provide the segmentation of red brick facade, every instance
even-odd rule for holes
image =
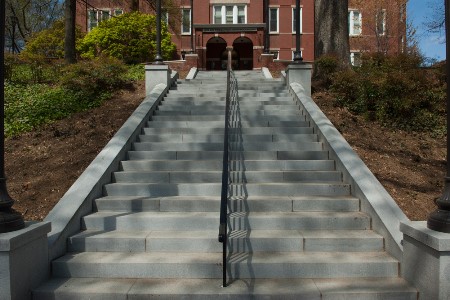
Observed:
[[[268,0],[269,45],[268,50],[275,55],[275,64],[269,62],[261,55],[264,51],[266,24],[264,14],[263,0],[192,0],[194,8],[191,8],[191,0],[178,0],[181,12],[176,18],[181,19],[185,17],[184,28],[182,20],[175,24],[180,28],[175,28],[172,38],[177,47],[177,58],[182,58],[184,54],[192,51],[198,54],[197,66],[202,69],[223,69],[222,57],[226,46],[233,46],[236,65],[239,69],[252,69],[270,65],[285,65],[285,61],[292,60],[295,47],[295,27],[293,23],[295,0]],[[353,18],[353,25],[357,32],[353,32],[350,39],[352,52],[357,53],[368,51],[380,51],[397,52],[402,51],[406,32],[406,15],[405,6],[401,5],[406,0],[349,0],[349,18]],[[84,31],[88,30],[104,18],[125,12],[129,12],[132,8],[131,0],[120,1],[110,0],[87,0],[88,5],[77,1],[77,21]],[[301,0],[301,45],[302,55],[305,61],[314,61],[314,0]],[[147,2],[139,0],[139,10],[148,13],[152,11]],[[193,30],[190,25],[190,14],[193,10]],[[383,29],[383,33],[377,34],[377,19],[379,30]]]

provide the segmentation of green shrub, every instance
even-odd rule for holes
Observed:
[[[64,57],[65,24],[63,20],[59,20],[54,22],[50,28],[37,33],[26,43],[25,48],[20,55],[24,58],[29,60],[38,57],[55,59],[56,58],[63,59]],[[83,35],[80,28],[76,26],[76,38],[78,42],[81,39]]]
[[[386,125],[408,130],[433,130],[441,126],[445,110],[445,84],[439,74],[432,70],[420,69],[421,59],[417,57],[408,55],[390,56],[379,54],[362,56],[362,67],[335,73],[332,78],[331,90],[334,94],[339,104],[348,108],[351,112],[365,116],[370,119],[377,120]]]
[[[340,67],[337,57],[329,55],[324,55],[315,60],[314,65],[313,80],[319,83],[319,85],[323,87],[328,88],[332,82],[332,76]]]
[[[22,132],[31,130],[43,124],[66,117],[73,113],[87,108],[85,103],[78,98],[75,94],[61,87],[50,87],[45,84],[38,84],[20,85],[5,83],[5,135],[12,136]]]
[[[136,64],[138,65],[129,65],[128,67],[128,71],[126,75],[126,78],[132,81],[136,81],[145,80],[145,70],[144,65],[140,64]]]
[[[59,79],[61,69],[63,65],[63,60],[53,59],[49,60],[41,56],[29,55],[25,57],[20,55],[7,54],[5,57],[5,80],[11,83],[25,84],[30,83],[57,83]]]
[[[99,98],[97,96],[105,93],[109,93],[120,88],[124,87],[127,81],[124,75],[127,71],[126,66],[121,61],[111,58],[101,57],[97,59],[81,61],[75,64],[68,65],[62,69],[62,75],[60,81],[61,86],[75,93],[77,93],[88,99],[94,98],[92,99]]]
[[[134,64],[153,60],[155,55],[156,41],[156,27],[155,16],[135,12],[122,15],[102,22],[85,36],[78,46],[78,48],[83,58],[92,58],[105,55],[122,60],[128,64]],[[170,38],[170,34],[167,30],[165,24],[162,24],[161,48],[163,59],[171,59],[176,49]]]

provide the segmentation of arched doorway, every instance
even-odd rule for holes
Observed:
[[[222,53],[226,50],[227,43],[226,42],[223,38],[219,37],[213,37],[207,42],[206,47],[206,69],[209,70],[222,70],[226,69],[226,64],[224,69],[221,62],[221,57]]]
[[[233,43],[233,49],[237,52],[239,59],[238,68],[236,69],[241,70],[252,70],[253,68],[253,45],[252,41],[248,38],[244,36],[237,38]]]

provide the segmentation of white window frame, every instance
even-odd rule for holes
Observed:
[[[350,61],[352,66],[356,67],[360,67],[361,65],[361,55],[362,55],[360,51],[351,51],[350,54]],[[356,59],[355,55],[356,53],[358,57],[359,55],[359,63],[356,63]]]
[[[376,31],[377,35],[382,36],[386,35],[387,31],[386,23],[387,11],[386,9],[381,9],[377,12],[376,17]],[[381,25],[381,32],[380,32],[379,28],[380,29],[379,25]],[[380,21],[380,14],[382,19]]]
[[[165,23],[166,25],[167,27],[169,23],[169,13],[167,11],[163,11],[161,15],[161,21]]]
[[[87,24],[88,32],[99,25],[102,21],[107,20],[115,16],[118,16],[123,14],[123,9],[119,8],[103,8],[101,9],[89,9],[87,13]],[[95,17],[95,19],[93,23],[91,20],[91,14],[94,13]],[[103,16],[107,15],[107,17],[106,18]],[[94,26],[92,25],[95,24]]]
[[[296,29],[294,21],[295,21],[295,11],[296,7],[292,7],[292,33],[294,34],[296,33]],[[303,10],[301,6],[300,8],[300,33],[303,33],[303,27],[302,29],[303,21]]]
[[[362,14],[359,10],[351,9],[348,14],[349,18],[349,35],[352,36],[357,36],[362,35]],[[358,21],[360,28],[359,26],[359,31],[358,33],[355,29],[355,13],[358,13]]]
[[[278,34],[279,32],[279,7],[269,7],[269,33],[272,34]],[[272,18],[272,10],[276,10],[277,22],[276,23],[276,31],[271,30]]]
[[[182,13],[181,11],[182,16],[181,27],[181,34],[184,35],[191,35],[192,27],[191,29],[191,24],[192,12],[191,8],[182,8]],[[189,21],[188,25],[189,27],[189,31],[184,31],[184,20],[185,14],[184,16],[185,11],[189,11]]]
[[[212,15],[213,24],[247,24],[247,5],[245,4],[235,4],[233,5],[214,5],[212,11],[213,17]],[[227,17],[226,13],[227,7],[232,7],[233,15],[232,23],[226,23],[227,19],[225,18]],[[238,23],[239,16],[238,14],[239,10],[239,6],[244,8],[244,23]],[[216,22],[216,14],[215,16],[216,11],[220,12],[218,19],[219,22]]]

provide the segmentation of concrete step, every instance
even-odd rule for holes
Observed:
[[[267,142],[267,143],[284,141],[282,142],[318,142],[318,136],[315,134],[248,134],[233,133],[228,136],[229,141],[233,142],[233,141],[260,142]],[[148,134],[139,136],[139,142],[224,142],[224,134],[187,134],[165,133],[149,135]]]
[[[298,253],[288,252],[264,252],[262,253],[230,254],[229,262],[230,279],[259,278],[343,278],[398,277],[398,262],[383,252],[355,252],[351,253],[341,252],[321,252],[314,253],[302,252]],[[222,258],[220,253],[171,253],[160,252],[128,253],[125,257],[122,253],[108,252],[84,252],[66,255],[53,261],[52,268],[54,276],[59,277],[143,278],[221,278],[222,274],[221,262]]]
[[[361,252],[366,251],[375,252],[384,250],[382,237],[372,231],[366,230],[299,231],[295,230],[245,230],[241,231],[232,231],[228,233],[228,251],[232,253],[277,252],[300,252],[304,251],[335,252]],[[218,230],[188,231],[107,231],[92,231],[86,230],[68,238],[68,252],[195,252],[222,252],[222,244],[217,241]]]
[[[166,150],[175,151],[219,151],[223,150],[223,142],[187,142],[183,143],[169,142],[137,142],[132,145],[134,151],[162,151]],[[323,144],[320,142],[305,142],[300,144],[292,142],[275,143],[273,142],[269,143],[259,142],[229,142],[231,149],[250,151],[296,151],[300,150],[319,151],[323,150]]]
[[[261,196],[255,197],[249,196],[247,197],[230,197],[228,206],[231,211],[238,212],[262,212],[266,211],[275,212],[291,212],[295,211],[302,212],[312,211],[319,212],[354,212],[359,211],[359,199],[349,196],[290,196],[285,197],[277,196],[269,197]],[[218,212],[220,205],[220,195],[214,196],[181,196],[159,197],[121,196],[107,196],[96,199],[94,203],[96,211],[146,212],[144,211],[179,212]]]
[[[241,300],[252,299],[258,300],[267,299],[302,300],[341,299],[357,299],[361,300],[388,299],[417,300],[417,290],[413,288],[401,278],[389,277],[387,278],[314,279],[300,279],[296,278],[282,279],[243,279],[233,280],[227,288],[221,288],[221,279],[133,279],[111,278],[55,278],[33,291],[33,300],[44,300],[53,299],[57,300],[78,299],[101,299],[136,299],[140,298],[151,299],[191,299],[195,300],[214,299],[220,300],[231,299]]]
[[[241,134],[253,134],[257,135],[262,134],[313,134],[314,132],[313,128],[309,127],[245,127],[241,128],[229,128],[230,134],[240,133]],[[223,123],[221,127],[203,127],[189,128],[185,127],[177,128],[144,128],[143,131],[144,134],[149,135],[169,133],[176,134],[223,134],[224,132]]]
[[[163,113],[166,111],[175,111],[196,113],[200,114],[210,112],[214,113],[219,112],[223,114],[225,107],[225,103],[218,103],[210,104],[207,106],[195,104],[187,105],[180,104],[168,102],[164,102],[155,113]],[[256,104],[248,103],[244,104],[240,103],[239,106],[240,111],[245,113],[255,111],[265,111],[276,112],[290,110],[300,110],[299,106],[292,103],[287,103],[283,105],[278,105],[265,102],[261,104]]]
[[[142,171],[114,172],[112,176],[113,182],[120,183],[219,183],[222,179],[222,170],[212,171],[196,171],[188,170],[186,171]],[[253,171],[231,171],[229,177],[230,183],[265,183],[292,182],[338,182],[342,180],[342,176],[341,172],[335,171],[271,171],[267,172]]]
[[[206,97],[216,96],[225,97],[226,95],[226,90],[210,90],[206,91],[205,89],[185,89],[181,90],[171,90],[168,95],[174,96],[187,97],[191,96]],[[250,90],[240,90],[238,93],[240,97],[260,97],[258,96],[265,97],[290,97],[288,90],[281,90],[277,91],[269,92]]]
[[[168,104],[177,105],[225,105],[226,97],[210,96],[186,95],[172,95],[168,94],[161,103],[162,107]],[[262,96],[260,95],[251,97],[247,96],[238,98],[239,107],[249,106],[272,105],[296,105],[291,96],[280,97]]]
[[[236,184],[230,184],[228,189],[230,195],[234,196],[239,195],[250,196],[290,196],[294,195],[303,196],[317,195],[324,196],[346,196],[350,194],[350,185],[339,182],[330,182],[326,183],[258,183]],[[146,197],[173,196],[207,196],[215,193],[220,194],[221,190],[221,183],[198,183],[194,184],[190,183],[111,183],[104,186],[104,195],[111,196],[142,196]]]
[[[155,116],[219,116],[223,116],[225,113],[225,108],[221,109],[212,109],[210,108],[201,110],[190,107],[185,107],[183,110],[179,108],[167,107],[163,107],[162,110],[156,110],[152,119],[156,121]],[[256,109],[252,107],[246,107],[245,111],[244,108],[239,108],[239,113],[246,116],[250,117],[263,116],[270,116],[287,115],[298,116],[302,115],[302,112],[292,105],[293,106],[286,107],[286,109]],[[232,111],[232,115],[236,115],[238,113],[236,111]]]
[[[233,120],[238,120],[242,122],[260,122],[283,121],[304,121],[306,120],[305,116],[298,114],[281,113],[276,115],[263,115],[259,116],[254,114],[248,115],[239,115],[234,117]],[[171,116],[161,115],[155,115],[150,118],[153,121],[198,121],[203,122],[225,120],[225,114],[219,115],[175,115]]]
[[[370,220],[368,216],[359,212],[271,212],[270,215],[265,212],[234,212],[229,214],[229,227],[233,230],[318,230],[363,230],[370,229]],[[137,212],[133,213],[116,211],[102,211],[83,217],[82,222],[82,229],[108,231],[112,230],[129,231],[144,231],[148,230],[167,231],[186,231],[209,230],[217,230],[219,213],[215,212]]]
[[[300,171],[312,170],[319,171],[335,171],[335,163],[331,160],[243,160],[230,161],[230,168],[233,170],[239,170],[239,169],[247,171],[291,171],[295,170]],[[221,170],[222,166],[222,161],[220,156],[218,160],[139,160],[121,161],[121,171],[141,171],[160,170],[158,171],[173,170],[212,171]],[[232,158],[240,158],[236,155],[232,155]],[[286,156],[292,153],[288,152],[287,151]],[[283,153],[278,153],[279,157]]]
[[[224,127],[224,121],[151,121],[147,123],[147,127],[154,128],[184,128],[189,127],[193,128],[218,127]],[[242,128],[251,127],[309,127],[309,122],[305,121],[287,121],[279,120],[268,121],[256,120],[254,121],[244,121],[240,123]]]

